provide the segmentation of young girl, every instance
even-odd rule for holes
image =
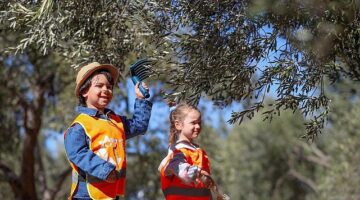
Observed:
[[[161,178],[162,190],[167,200],[207,200],[211,199],[211,193],[210,188],[215,184],[210,176],[210,163],[205,151],[193,142],[199,136],[201,129],[201,113],[196,107],[185,104],[179,104],[170,114],[170,127],[169,150],[168,155],[164,158],[159,167]]]
[[[73,170],[72,177],[71,191],[69,199],[80,199],[84,200],[97,199],[117,199],[124,196],[125,190],[126,161],[125,140],[145,133],[147,129],[151,113],[152,103],[144,98],[136,84],[135,91],[136,97],[134,108],[134,114],[132,120],[116,114],[111,110],[107,108],[113,97],[113,88],[119,75],[118,69],[111,65],[94,62],[87,65],[81,68],[77,75],[75,93],[80,105],[77,109],[78,115],[66,132],[64,142],[67,157]]]

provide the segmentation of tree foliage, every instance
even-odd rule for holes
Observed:
[[[39,53],[46,54],[51,51],[56,51],[67,59],[73,62],[73,66],[77,66],[83,63],[95,60],[104,63],[111,63],[123,70],[126,58],[132,55],[131,52],[138,56],[145,52],[145,39],[151,32],[146,25],[152,21],[148,21],[144,23],[142,15],[147,15],[144,4],[136,1],[84,1],[80,0],[72,1],[65,1],[46,0],[42,1],[24,1],[12,2],[5,4],[6,10],[1,11],[1,20],[15,31],[24,33],[22,40],[15,46],[8,49],[11,52],[23,52],[30,45],[35,45]]]
[[[348,76],[355,81],[359,80],[358,71],[359,5],[358,1],[270,1],[262,0],[236,1],[232,0],[211,2],[191,1],[180,1],[160,2],[156,8],[159,13],[158,22],[164,26],[159,35],[164,34],[171,40],[170,46],[175,54],[176,69],[169,76],[170,84],[180,92],[181,98],[197,101],[202,94],[210,95],[215,103],[228,105],[234,101],[251,102],[243,111],[234,112],[231,123],[241,122],[244,117],[252,118],[255,112],[262,110],[266,119],[272,119],[273,115],[279,114],[282,109],[300,110],[306,116],[310,117],[306,124],[307,139],[313,139],[322,129],[331,103],[324,90],[325,78],[330,78],[333,82],[338,80],[340,76]],[[270,87],[275,87],[277,99],[267,110],[263,109],[265,105],[264,99],[268,96]]]
[[[354,2],[335,2],[321,1],[314,6],[314,1],[267,1],[263,0],[210,2],[205,4],[200,1],[148,1],[144,2],[132,1],[65,1],[45,0],[41,2],[27,1],[7,4],[9,9],[2,11],[2,20],[7,19],[8,25],[15,30],[24,32],[24,36],[18,45],[14,47],[14,51],[23,51],[28,45],[33,44],[43,53],[54,50],[60,52],[77,65],[89,60],[96,60],[112,63],[124,70],[125,59],[132,55],[158,58],[158,64],[154,71],[160,76],[165,78],[178,98],[196,103],[203,94],[211,97],[216,104],[227,105],[234,101],[242,101],[250,103],[244,111],[234,112],[231,122],[241,121],[245,117],[252,118],[256,112],[264,107],[264,98],[268,93],[271,86],[276,85],[277,100],[271,109],[263,112],[269,120],[283,108],[295,110],[300,109],[304,114],[314,117],[308,123],[307,135],[311,140],[321,129],[329,108],[329,100],[323,92],[324,77],[331,77],[335,82],[340,73],[348,74],[356,81],[357,35],[357,27],[358,3]],[[328,48],[331,44],[336,48]]]
[[[36,45],[40,52],[57,51],[77,65],[89,60],[98,60],[102,62],[110,62],[123,69],[128,58],[139,56],[147,56],[156,58],[158,62],[153,69],[154,73],[166,80],[171,89],[171,93],[179,99],[185,99],[196,104],[202,95],[210,96],[215,104],[228,105],[234,101],[246,101],[247,105],[243,111],[234,112],[230,123],[241,122],[244,117],[252,118],[255,112],[260,111],[270,120],[283,109],[300,110],[306,116],[310,117],[306,124],[307,139],[313,139],[322,130],[331,103],[324,91],[325,77],[337,82],[340,76],[348,76],[355,81],[359,79],[358,64],[359,59],[358,52],[359,1],[299,1],[231,0],[204,3],[200,1],[158,1],[154,0],[142,2],[136,1],[67,1],[45,0],[41,2],[26,1],[6,4],[9,9],[2,11],[2,20],[8,22],[10,28],[24,33],[23,39],[13,49],[21,52],[30,44]],[[276,88],[277,99],[273,105],[264,110],[264,99],[268,96],[271,87]]]

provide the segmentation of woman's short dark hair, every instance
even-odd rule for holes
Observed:
[[[92,75],[88,77],[80,87],[79,92],[79,105],[84,106],[86,106],[86,101],[82,94],[88,90],[91,85],[91,81],[93,77],[99,74],[104,74],[110,84],[113,86],[114,86],[114,81],[112,77],[110,72],[106,70],[102,69],[98,69],[100,70],[95,71]]]

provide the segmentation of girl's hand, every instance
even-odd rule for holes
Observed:
[[[199,176],[200,181],[201,181],[206,188],[211,188],[214,184],[214,182],[210,175],[207,171],[203,170],[200,169]]]
[[[144,99],[144,97],[139,88],[139,84],[138,82],[135,86],[135,93],[137,98],[140,99]],[[141,82],[143,87],[146,89],[149,89],[146,83],[142,82]]]

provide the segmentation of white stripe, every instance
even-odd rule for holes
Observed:
[[[179,149],[184,148],[192,150],[196,150],[197,148],[193,146],[191,146],[187,143],[181,143],[183,142],[180,143],[176,145],[175,144],[175,149]]]

